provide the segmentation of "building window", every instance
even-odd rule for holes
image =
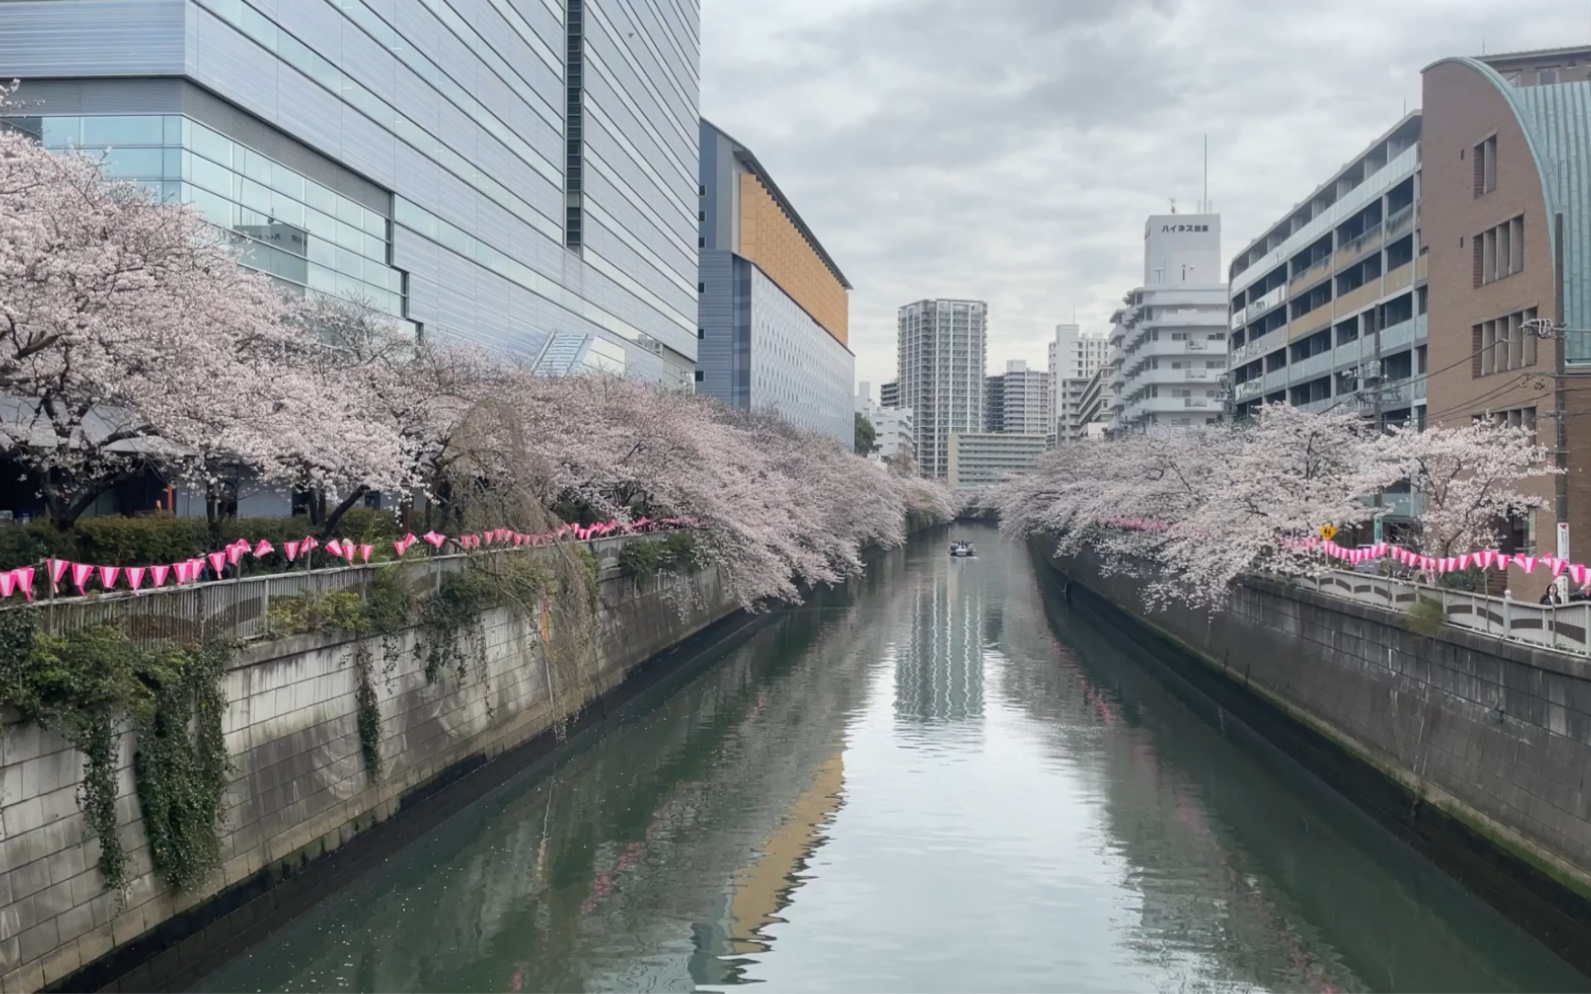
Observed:
[[[694,372],[694,382],[703,382],[704,378],[704,371],[700,369],[696,369]]]
[[[1523,214],[1504,223],[1475,235],[1472,240],[1473,264],[1473,286],[1478,287],[1521,271],[1523,267]]]
[[[1493,135],[1474,146],[1473,164],[1474,176],[1474,196],[1478,198],[1496,188],[1497,150],[1497,137]]]
[[[1525,333],[1523,325],[1537,318],[1537,308],[1529,308],[1472,326],[1472,343],[1474,350],[1472,361],[1472,376],[1477,377],[1529,368],[1535,365],[1538,357],[1536,336]]]

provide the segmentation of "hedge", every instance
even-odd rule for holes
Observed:
[[[212,551],[209,527],[205,519],[154,514],[134,517],[111,516],[81,519],[71,530],[59,531],[46,521],[0,525],[0,571],[37,564],[50,557],[98,565],[129,566],[173,563]],[[284,542],[319,532],[304,515],[285,518],[257,518],[225,519],[220,528],[222,547],[240,537],[253,541],[268,540],[277,551],[261,560],[247,557],[240,561],[245,575],[284,571],[292,566],[281,551]],[[390,556],[390,541],[400,534],[393,513],[354,507],[341,520],[337,537],[373,545]]]

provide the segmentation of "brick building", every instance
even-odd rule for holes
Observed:
[[[1556,424],[1554,377],[1556,341],[1536,338],[1520,330],[1530,319],[1550,319],[1570,329],[1562,336],[1566,363],[1565,402],[1572,557],[1583,562],[1591,549],[1591,419],[1591,331],[1591,301],[1591,47],[1437,61],[1424,71],[1421,224],[1428,253],[1429,321],[1428,423],[1454,425],[1489,416],[1515,424],[1539,424],[1541,441],[1553,446]],[[1557,518],[1551,508],[1516,523],[1514,542],[1546,554],[1554,551]],[[1543,479],[1538,492],[1551,501],[1556,483]],[[1527,591],[1539,580],[1520,583]]]

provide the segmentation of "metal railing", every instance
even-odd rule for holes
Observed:
[[[1431,600],[1440,606],[1446,624],[1494,637],[1591,657],[1591,601],[1548,605],[1427,585],[1390,577],[1333,570],[1316,577],[1297,578],[1295,584],[1328,596],[1371,605],[1402,613],[1414,607],[1420,599]]]
[[[40,627],[59,634],[110,623],[123,629],[134,643],[144,647],[170,639],[189,641],[207,638],[246,640],[271,637],[270,606],[273,599],[311,594],[321,596],[341,590],[367,591],[378,571],[402,567],[414,593],[423,596],[436,590],[444,574],[460,570],[468,560],[527,555],[545,557],[578,544],[591,548],[604,572],[617,568],[620,550],[628,540],[654,535],[608,537],[553,545],[441,555],[362,566],[302,570],[160,588],[63,597],[45,595],[31,605],[9,604],[2,610],[35,610]]]

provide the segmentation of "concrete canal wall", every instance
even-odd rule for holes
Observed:
[[[85,760],[59,736],[6,713],[0,741],[0,987],[4,992],[99,985],[117,979],[129,989],[150,989],[172,975],[173,959],[213,947],[257,921],[280,883],[318,865],[372,827],[512,748],[555,738],[554,716],[599,699],[655,656],[737,611],[713,570],[693,577],[638,579],[615,569],[610,555],[596,606],[596,644],[578,675],[546,665],[538,619],[506,608],[491,608],[465,640],[461,673],[450,665],[435,684],[426,679],[417,628],[370,640],[381,715],[382,778],[374,784],[365,773],[357,727],[355,640],[313,633],[247,645],[232,656],[225,679],[229,708],[224,727],[233,770],[221,840],[223,866],[205,886],[187,894],[172,893],[154,875],[132,777],[133,734],[121,735],[120,833],[132,864],[125,901],[106,889],[97,867],[98,843],[85,837],[77,795]]]
[[[1056,557],[1048,543],[1034,543],[1033,550],[1072,583],[1072,603],[1129,619],[1126,637],[1160,643],[1158,656],[1199,693],[1199,703],[1245,721],[1584,971],[1591,966],[1591,660],[1449,627],[1427,637],[1412,629],[1404,615],[1271,581],[1253,579],[1235,590],[1226,609],[1217,614],[1177,605],[1152,613],[1143,607],[1139,581],[1124,575],[1105,575],[1089,556]]]

